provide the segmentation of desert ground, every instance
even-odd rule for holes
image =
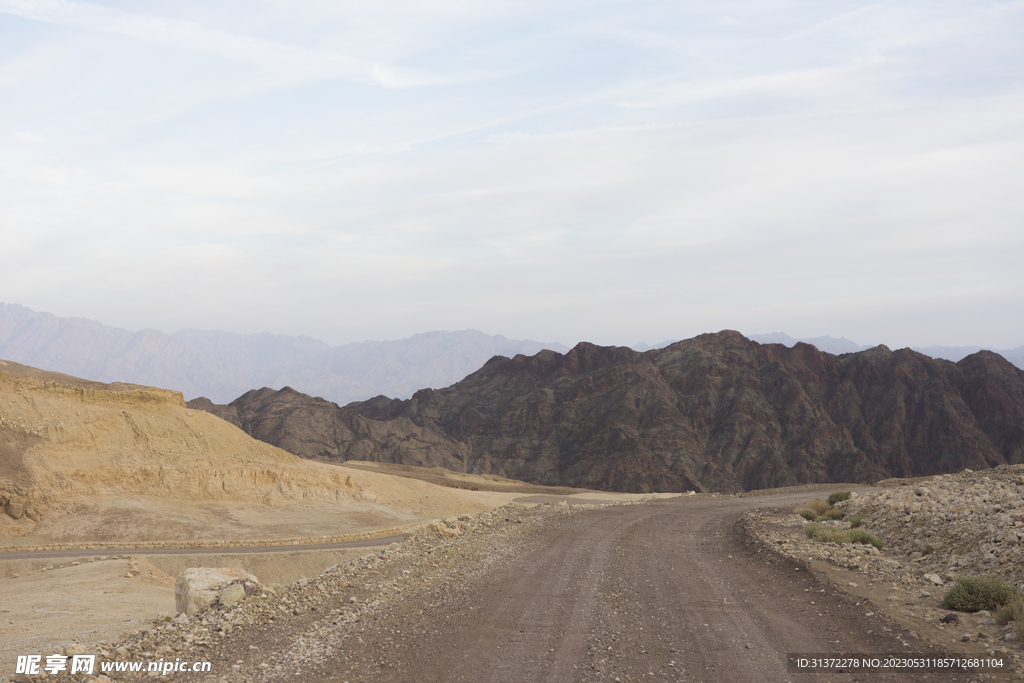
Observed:
[[[880,552],[884,568],[846,569],[820,560],[821,544],[806,544],[793,506],[836,490],[833,486],[804,487],[742,496],[704,494],[633,503],[510,505],[447,522],[442,533],[431,527],[315,576],[176,623],[153,624],[147,631],[104,646],[131,660],[163,655],[212,663],[211,674],[177,673],[181,681],[744,681],[798,681],[808,675],[787,672],[786,653],[892,653],[921,656],[988,655],[994,645],[962,636],[995,629],[985,617],[964,617],[962,624],[928,630],[919,624],[935,622],[939,596],[912,568],[898,578],[891,569],[900,563]],[[1012,680],[1016,673],[1005,669],[992,675],[954,672],[869,672],[814,675],[820,681],[957,681]],[[136,680],[143,677],[118,673],[113,680]]]

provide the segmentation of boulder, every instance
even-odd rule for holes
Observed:
[[[24,515],[27,501],[23,497],[15,496],[10,499],[6,506],[6,513],[12,518],[16,520],[21,518]]]
[[[175,602],[177,612],[191,616],[201,612],[218,600],[225,588],[232,584],[259,584],[257,578],[239,568],[191,568],[183,571],[177,578],[175,584]],[[240,587],[244,595],[245,585]]]

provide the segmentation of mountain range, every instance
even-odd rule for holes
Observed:
[[[252,390],[225,406],[200,398],[188,405],[216,414],[259,439],[306,458],[341,461],[353,459],[431,466],[479,474],[496,474],[537,483],[625,491],[736,491],[818,482],[872,482],[882,478],[919,476],[1024,462],[1024,372],[993,352],[979,351],[955,363],[903,349],[894,352],[884,346],[835,356],[808,344],[760,344],[729,330],[700,336],[646,352],[581,343],[565,354],[546,349],[533,355],[497,356],[460,382],[443,389],[422,389],[406,400],[379,397],[342,407],[288,388]]]
[[[749,339],[763,344],[774,343],[792,347],[798,342],[810,344],[822,351],[837,355],[865,350],[873,347],[859,344],[844,337],[838,338],[827,336],[797,339],[783,333],[777,333],[748,335]],[[983,350],[992,351],[1002,356],[1019,368],[1024,369],[1024,345],[1011,349],[1003,349],[999,350],[978,346],[952,347],[935,345],[926,347],[911,347],[913,350],[935,359],[942,359],[956,362],[970,355]]]
[[[82,318],[62,318],[14,304],[0,304],[0,358],[35,367],[101,382],[127,382],[181,391],[185,397],[205,396],[219,402],[228,402],[251,388],[288,386],[343,404],[382,394],[406,399],[421,387],[446,387],[476,370],[494,355],[533,354],[546,348],[565,352],[569,348],[559,344],[509,339],[472,330],[430,332],[395,341],[366,341],[334,347],[312,337],[263,334],[248,335],[187,329],[169,335],[152,329],[133,332]]]
[[[0,358],[51,371],[102,382],[127,382],[181,391],[186,398],[205,396],[216,403],[227,403],[247,391],[263,387],[278,389],[289,387],[342,405],[380,395],[405,399],[421,388],[445,388],[482,367],[493,356],[533,355],[545,348],[565,354],[570,348],[561,344],[509,339],[472,330],[426,332],[402,340],[357,342],[335,347],[313,337],[260,334],[242,335],[228,332],[187,329],[170,334],[150,329],[134,332],[83,318],[59,317],[14,304],[0,304]],[[747,335],[753,341],[793,346],[798,342],[809,343],[824,352],[838,355],[868,349],[846,338],[820,337],[799,340],[782,333]],[[981,347],[932,347],[914,349],[928,356],[956,361],[979,351]],[[1018,367],[1024,368],[1024,345],[1015,349],[996,351]],[[659,350],[674,343],[675,339],[653,344],[633,343],[633,351]]]

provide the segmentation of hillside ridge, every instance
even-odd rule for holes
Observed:
[[[410,399],[375,398],[341,407],[291,390],[252,390],[226,406],[205,407],[235,422],[252,435],[307,458],[327,460],[364,459],[501,475],[534,483],[638,492],[694,490],[734,491],[828,481],[868,482],[895,476],[920,476],[1024,461],[1024,373],[996,354],[984,350],[955,363],[881,345],[838,357],[808,345],[757,344],[734,330],[723,330],[643,352],[582,342],[563,354],[551,351],[490,359],[481,369],[448,388],[418,390]]]

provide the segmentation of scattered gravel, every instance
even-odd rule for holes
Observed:
[[[304,578],[276,590],[264,585],[258,592],[233,606],[214,605],[193,617],[161,615],[150,628],[135,633],[117,643],[101,646],[98,658],[125,661],[183,660],[212,662],[212,674],[174,673],[175,680],[270,681],[285,678],[296,680],[302,669],[335,659],[347,660],[345,643],[361,640],[360,636],[382,611],[414,594],[437,605],[459,597],[460,584],[515,555],[532,531],[588,509],[633,503],[586,505],[542,504],[532,507],[513,503],[491,511],[433,522],[407,534],[407,539],[376,553],[327,569],[315,578]],[[138,680],[148,678],[146,674],[112,674],[95,678],[64,673],[64,681]]]

